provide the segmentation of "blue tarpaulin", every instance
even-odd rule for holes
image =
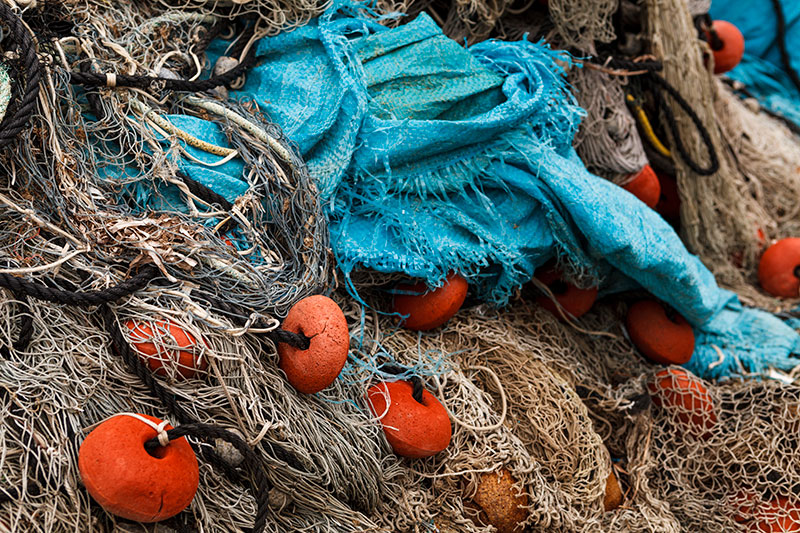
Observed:
[[[588,172],[571,147],[582,114],[562,76],[570,57],[542,43],[487,41],[466,49],[446,37],[426,14],[395,30],[335,9],[297,30],[260,40],[257,47],[258,65],[248,74],[246,85],[234,96],[254,100],[299,147],[318,186],[329,222],[333,248],[344,276],[361,267],[423,278],[433,287],[451,270],[465,274],[477,296],[500,306],[514,290],[531,279],[536,268],[556,256],[576,280],[600,284],[605,293],[641,287],[675,308],[693,324],[698,335],[696,352],[688,368],[708,378],[764,370],[769,364],[786,370],[796,364],[791,354],[800,348],[797,332],[770,314],[741,307],[735,295],[718,287],[711,273],[687,251],[671,227],[661,217],[623,189]],[[216,125],[196,119],[191,133],[224,145]],[[193,177],[216,189],[213,178],[186,161],[184,166]],[[241,171],[228,166],[212,171],[233,174],[220,179],[226,184]],[[219,53],[227,43],[219,41],[213,46]]]

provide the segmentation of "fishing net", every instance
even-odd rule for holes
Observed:
[[[579,155],[590,171],[622,185],[643,168],[649,162],[636,127],[636,122],[625,105],[625,78],[616,76],[586,67],[572,69],[568,78],[580,105],[586,110],[587,116],[582,122],[574,144]]]

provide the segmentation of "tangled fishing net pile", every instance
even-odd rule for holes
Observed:
[[[597,532],[800,531],[800,388],[796,384],[798,294],[783,298],[759,285],[761,252],[774,240],[800,236],[800,142],[791,123],[740,97],[744,87],[715,77],[708,2],[677,0],[503,0],[371,2],[174,0],[136,2],[0,0],[0,288],[0,532],[173,531]],[[139,496],[114,503],[86,476],[90,435],[120,418],[144,431],[139,456],[152,463],[183,441],[198,463],[197,492],[167,517],[170,494],[141,496],[161,502],[152,520],[114,512]],[[635,322],[658,297],[665,328],[694,331],[682,361],[657,360]],[[292,370],[288,354],[313,353],[323,336],[347,354],[325,385],[311,386],[323,362]],[[406,458],[392,435],[445,432],[446,446]],[[390,428],[390,383],[408,385],[408,427]],[[660,190],[649,209],[629,193],[645,167],[659,174]],[[348,330],[337,340],[334,318],[312,332],[311,313],[292,326],[303,304],[318,313],[341,309]],[[457,286],[464,288],[446,313],[414,328],[415,312],[436,314],[443,303],[414,303]],[[572,308],[564,293],[583,298],[584,308]],[[166,475],[147,478],[155,492]],[[122,434],[107,450],[124,450]]]

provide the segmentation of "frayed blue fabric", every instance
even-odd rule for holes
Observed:
[[[621,188],[588,172],[571,147],[582,113],[562,76],[572,58],[541,43],[487,41],[466,49],[447,38],[424,13],[406,25],[391,30],[346,9],[335,9],[298,30],[261,40],[257,46],[258,63],[236,96],[254,100],[299,146],[316,181],[329,221],[332,246],[346,281],[356,268],[405,273],[436,287],[451,270],[465,274],[477,296],[496,305],[504,305],[513,291],[531,279],[536,268],[555,257],[573,280],[584,285],[600,284],[606,294],[642,287],[677,310],[691,322],[698,334],[696,354],[687,366],[700,376],[719,377],[763,371],[768,366],[790,369],[799,346],[796,332],[773,315],[741,307],[735,295],[719,288],[709,270],[685,248],[671,227],[656,213]]]

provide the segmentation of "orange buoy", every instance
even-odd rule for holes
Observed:
[[[279,367],[284,371],[290,384],[298,391],[307,394],[311,394],[321,391],[333,383],[340,373],[346,362],[349,349],[349,332],[346,320],[340,307],[330,298],[320,295],[314,295],[301,300],[292,307],[282,325],[282,329],[296,333],[301,333],[311,338],[309,349],[301,350],[284,343],[279,343],[277,348],[280,359]]]
[[[370,409],[375,416],[380,417],[387,440],[397,455],[413,458],[423,458],[437,454],[447,447],[453,434],[448,414],[443,405],[427,390],[423,390],[422,403],[417,402],[412,396],[413,388],[409,382],[403,381],[377,383],[368,389],[367,396]]]
[[[758,272],[759,281],[763,289],[774,296],[785,298],[795,298],[800,297],[800,238],[786,238],[776,242],[765,251],[760,260]]]
[[[759,502],[758,498],[755,493],[748,491],[738,491],[734,497],[728,499],[728,504],[732,509],[733,520],[738,523],[745,522],[751,518]]]
[[[752,532],[767,533],[796,533],[800,532],[800,508],[797,501],[791,501],[785,497],[781,496],[763,505],[757,507],[752,520],[748,525],[748,531]]]
[[[130,333],[129,337],[134,348],[152,371],[157,375],[164,376],[168,375],[168,371],[173,369],[180,376],[187,379],[194,377],[197,372],[205,371],[208,365],[208,361],[195,337],[173,322],[160,320],[149,322],[143,322],[133,319],[128,319],[125,324]]]
[[[199,478],[198,464],[194,452],[185,438],[174,439],[165,446],[156,448],[155,456],[149,455],[144,446],[145,442],[157,436],[157,431],[145,422],[128,415],[118,415],[101,423],[84,440],[79,450],[78,465],[82,481],[90,495],[107,511],[122,518],[146,523],[165,520],[179,513],[191,503],[198,488]],[[157,424],[162,423],[159,419],[145,415],[138,415]],[[172,429],[168,424],[165,429]]]
[[[680,214],[681,202],[678,189],[677,181],[675,177],[667,174],[656,172],[660,187],[660,196],[655,209],[664,219],[671,223],[677,223],[680,219]]]
[[[613,469],[607,479],[603,505],[604,505],[604,511],[608,512],[617,508],[622,504],[623,499],[623,495],[616,476]]]
[[[558,303],[563,307],[564,311],[573,317],[578,318],[590,310],[597,298],[598,288],[581,289],[563,281],[562,274],[553,267],[546,267],[536,273],[534,277],[549,288]],[[536,298],[537,303],[563,321],[562,315],[554,302],[546,294]]]
[[[451,273],[443,286],[429,291],[423,281],[415,284],[398,284],[395,288],[395,293],[393,299],[393,312],[398,313],[406,317],[402,323],[405,328],[417,331],[426,331],[434,329],[444,324],[459,310],[466,297],[468,286],[467,280],[457,273]]]
[[[648,385],[654,404],[677,414],[678,421],[693,435],[708,439],[710,435],[709,431],[716,425],[717,419],[712,398],[701,380],[684,369],[676,368],[671,368],[659,371]]]
[[[626,327],[631,340],[638,350],[653,362],[668,365],[673,364],[680,365],[689,361],[694,351],[695,343],[695,336],[692,328],[682,316],[676,313],[672,316],[668,315],[662,303],[650,300],[644,300],[634,304],[629,308],[626,319]]]
[[[528,495],[524,492],[520,493],[514,486],[517,482],[507,469],[503,468],[498,471],[482,473],[473,501],[482,512],[481,518],[484,523],[492,525],[500,533],[521,533],[525,528],[519,524],[524,523],[528,516],[527,507],[529,503]]]
[[[650,208],[655,208],[659,200],[661,193],[661,186],[655,173],[649,164],[646,164],[630,182],[623,186],[623,188],[638,198]]]
[[[714,74],[721,74],[729,71],[738,65],[743,56],[745,48],[745,41],[741,32],[736,26],[729,22],[721,20],[715,20],[712,24],[712,29],[716,34],[722,47],[717,48],[711,32],[707,32],[707,37],[712,49],[714,60]]]

